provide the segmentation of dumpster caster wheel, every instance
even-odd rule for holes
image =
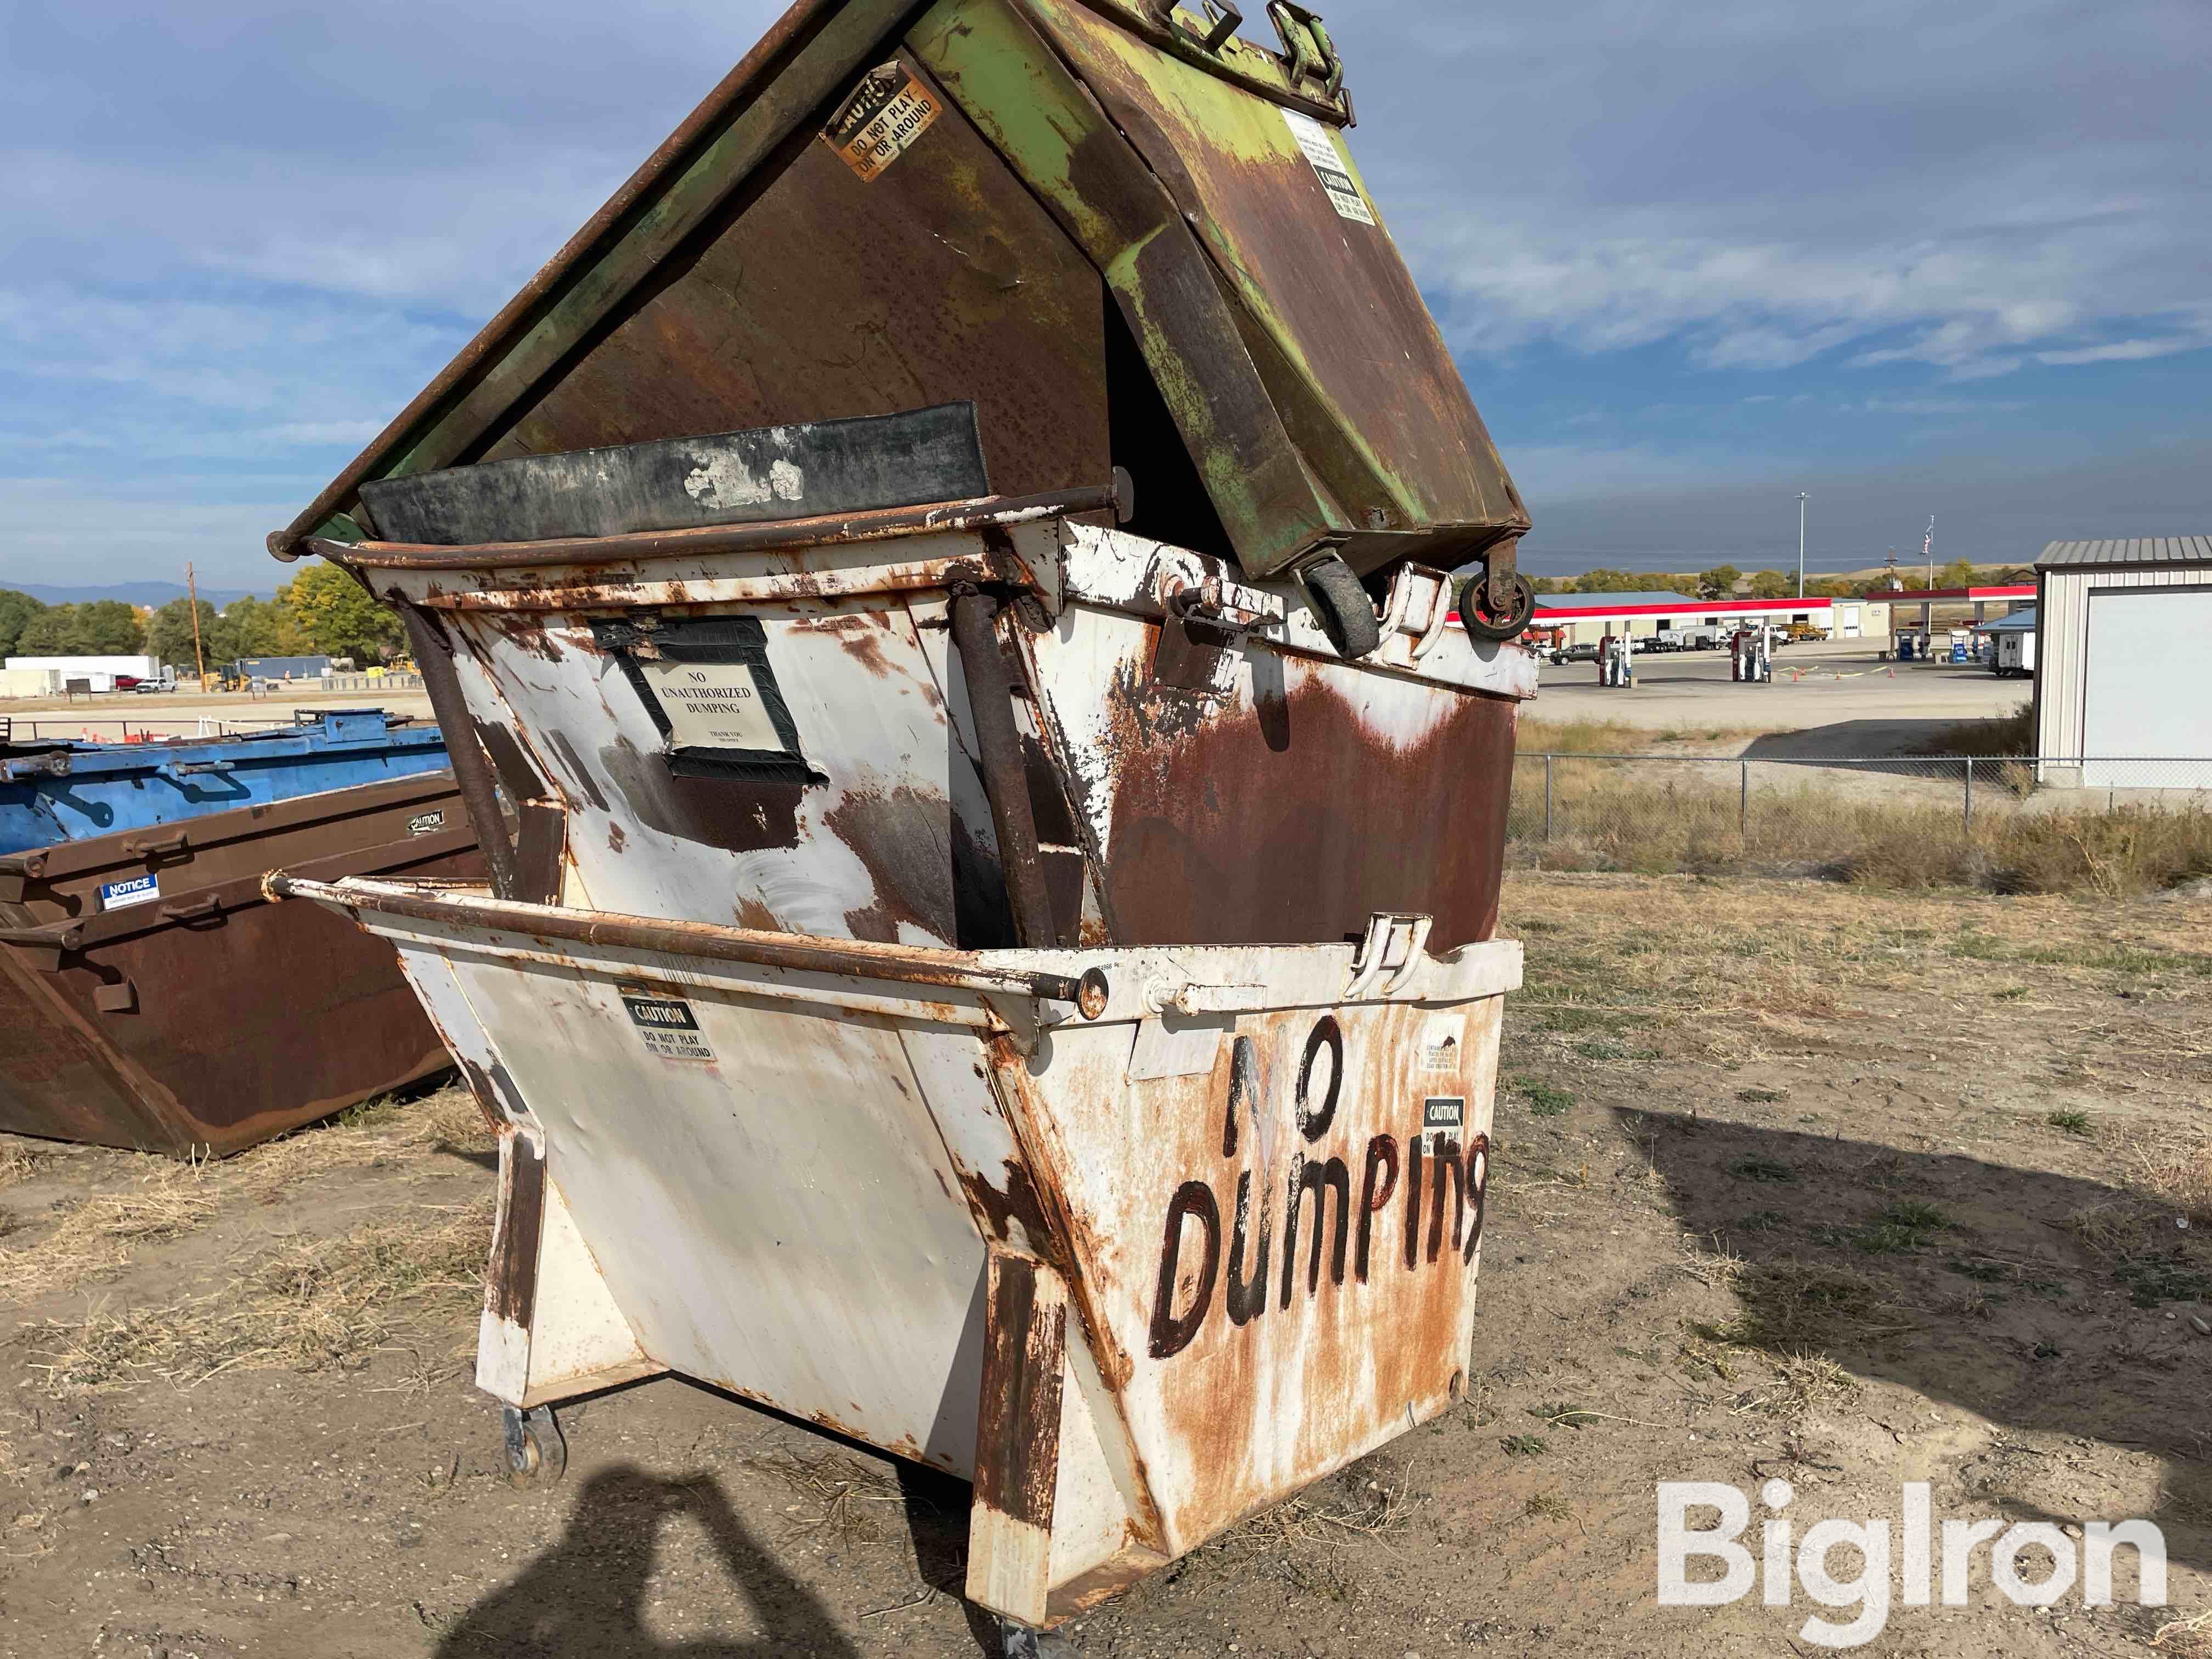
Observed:
[[[520,1491],[558,1481],[566,1472],[566,1444],[549,1406],[523,1411],[508,1406],[503,1412],[507,1484]]]
[[[1480,571],[1470,577],[1460,592],[1459,613],[1471,635],[1503,642],[1517,638],[1532,620],[1536,599],[1529,580],[1516,570],[1512,574],[1510,587],[1511,604],[1503,616],[1492,612],[1487,602],[1487,574]]]
[[[1316,619],[1340,654],[1349,660],[1364,657],[1373,652],[1381,642],[1381,624],[1372,601],[1359,580],[1342,558],[1330,554],[1298,573]]]
[[[1077,1650],[1067,1638],[1055,1633],[1039,1631],[1002,1617],[1000,1620],[1003,1659],[1076,1659]]]

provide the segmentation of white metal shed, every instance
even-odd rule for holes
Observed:
[[[2050,543],[2038,561],[2036,729],[2043,781],[2094,787],[2212,787],[2212,535],[2174,538]]]

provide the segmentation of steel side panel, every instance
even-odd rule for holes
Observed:
[[[1462,1157],[1491,1126],[1501,998],[1455,1006],[1373,1005],[1241,1017],[1212,1074],[1123,1082],[1126,1036],[1112,1029],[1055,1030],[1042,1062],[1002,1070],[1072,1224],[1079,1307],[1109,1346],[1098,1361],[1118,1386],[1122,1413],[1174,1554],[1184,1552],[1239,1517],[1305,1485],[1448,1407],[1468,1360],[1475,1284],[1474,1207],[1455,1218],[1448,1176],[1438,1255],[1429,1257],[1434,1162],[1425,1158],[1413,1267],[1406,1262],[1409,1153],[1431,1097],[1462,1101]],[[1300,1128],[1300,1064],[1317,1030],[1332,1019],[1341,1035],[1345,1071],[1333,1115],[1309,1141]],[[1287,1279],[1286,1190],[1304,1163],[1342,1160],[1352,1203],[1341,1279],[1334,1267],[1337,1200],[1301,1198],[1296,1262]],[[1369,1221],[1367,1278],[1357,1274],[1364,1170],[1369,1147],[1387,1135],[1400,1155],[1397,1184]],[[1171,1261],[1164,1232],[1172,1200],[1187,1183],[1202,1184],[1219,1221],[1210,1285],[1202,1223],[1182,1219]],[[1171,1317],[1200,1308],[1187,1346],[1160,1354],[1157,1301],[1164,1279]],[[1246,1195],[1243,1277],[1258,1279],[1259,1301],[1231,1311],[1240,1187]],[[1330,1061],[1325,1043],[1308,1077],[1310,1122],[1322,1108]],[[1317,1290],[1308,1286],[1317,1206],[1328,1213]],[[1453,1034],[1449,1065],[1434,1066],[1440,1030]],[[1234,1150],[1224,1150],[1225,1118],[1237,1115]]]
[[[972,1353],[984,1248],[891,1019],[775,1004],[694,988],[686,997],[713,1060],[663,1059],[647,1052],[617,993],[615,975],[456,954],[452,975],[546,1139],[548,1170],[644,1353],[660,1364],[905,1455],[965,1475],[972,1472],[975,1419]]]
[[[1357,935],[1376,911],[1421,912],[1436,917],[1432,951],[1490,939],[1496,927],[1517,702],[1247,644],[1229,653],[1219,695],[1194,694],[1156,683],[1151,676],[1161,626],[1138,617],[1070,605],[1052,633],[1029,636],[1045,712],[1083,828],[1102,860],[1108,914],[1121,944],[1295,943]]]
[[[516,733],[568,807],[573,896],[611,911],[899,944],[996,944],[988,922],[963,914],[996,896],[996,850],[988,817],[959,809],[982,798],[967,758],[955,740],[937,680],[901,599],[878,594],[847,602],[687,610],[686,614],[742,614],[764,623],[770,665],[798,730],[802,753],[827,786],[672,776],[660,754],[664,741],[638,689],[593,639],[586,616],[448,612],[480,671],[477,684],[496,702],[471,711]]]

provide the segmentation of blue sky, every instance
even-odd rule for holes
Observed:
[[[1625,0],[1340,0],[1328,9],[1364,118],[1351,143],[1537,519],[1524,557],[1537,570],[1793,560],[1798,490],[1808,490],[1814,568],[1914,553],[1933,512],[1939,556],[2022,559],[2054,537],[2202,532],[2212,527],[2212,13],[2198,0],[2108,0],[2105,4],[1866,0],[1851,8],[1732,0],[1677,8]],[[620,182],[780,9],[748,0],[703,3],[293,6],[200,0],[187,7],[10,0],[0,8],[0,580],[110,582],[182,575],[266,591],[280,575],[259,547]]]

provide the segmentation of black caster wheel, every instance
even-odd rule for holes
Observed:
[[[1077,1659],[1077,1649],[1067,1638],[1053,1632],[1038,1631],[1002,1617],[1000,1620],[1003,1659]]]
[[[565,1474],[567,1455],[565,1442],[550,1407],[540,1407],[524,1411],[509,1406],[503,1410],[507,1483],[519,1490],[528,1490],[557,1482]]]
[[[1381,643],[1381,624],[1372,602],[1358,576],[1341,558],[1331,554],[1298,573],[1315,617],[1340,655],[1348,659],[1362,658],[1373,652]]]
[[[1535,595],[1528,580],[1516,569],[1510,580],[1511,604],[1503,615],[1492,611],[1487,601],[1487,572],[1479,572],[1468,578],[1460,592],[1459,613],[1470,635],[1503,642],[1516,639],[1528,627],[1535,607]]]

